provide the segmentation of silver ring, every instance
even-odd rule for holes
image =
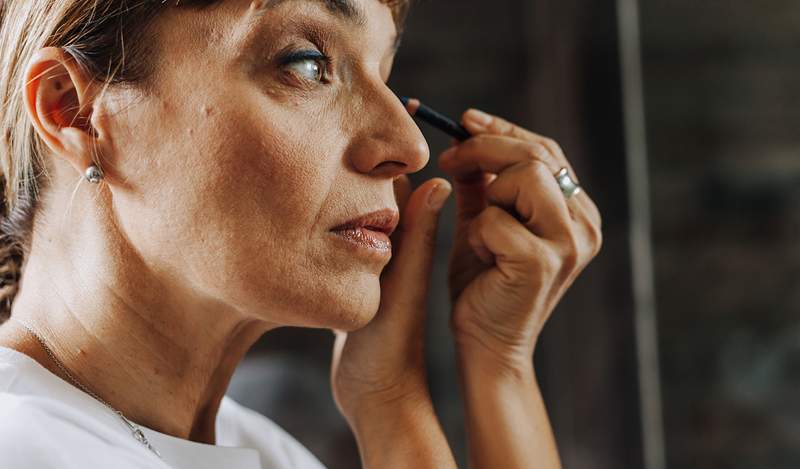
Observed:
[[[556,180],[562,192],[566,199],[569,199],[580,192],[581,188],[579,184],[575,182],[569,174],[568,169],[564,166],[555,176]]]

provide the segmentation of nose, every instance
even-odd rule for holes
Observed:
[[[349,158],[356,171],[378,177],[395,178],[401,175],[419,171],[429,162],[430,151],[427,142],[415,122],[393,91],[381,82],[369,96],[364,96],[358,113],[355,117],[354,136],[349,149]]]

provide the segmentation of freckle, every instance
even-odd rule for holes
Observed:
[[[203,105],[202,110],[203,114],[207,116],[209,116],[212,114],[213,110],[212,108],[206,105]]]
[[[187,132],[189,135],[193,135],[194,131],[194,129],[193,128],[189,128],[188,130],[187,128]]]

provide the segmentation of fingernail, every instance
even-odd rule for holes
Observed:
[[[488,127],[492,120],[492,116],[482,111],[475,109],[471,109],[468,113],[468,118],[475,124],[480,126],[484,128]]]
[[[437,211],[441,209],[451,192],[451,186],[444,184],[437,184],[431,191],[428,196],[427,203],[430,208]]]

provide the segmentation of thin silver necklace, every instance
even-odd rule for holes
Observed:
[[[121,418],[121,419],[131,432],[133,438],[153,452],[158,457],[163,459],[159,451],[151,445],[142,430],[125,416],[122,412],[116,409],[85,386],[75,378],[55,355],[42,337],[31,327],[20,319],[12,316],[10,319],[14,320],[27,329],[29,333],[33,335],[51,359],[71,382],[74,385],[93,398],[104,405]]]

